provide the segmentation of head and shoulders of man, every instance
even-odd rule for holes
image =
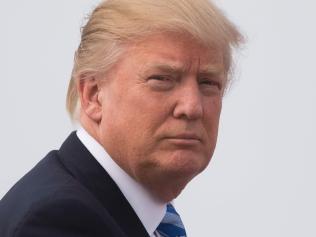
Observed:
[[[207,0],[189,1],[126,1],[105,1],[94,10],[82,32],[82,39],[75,58],[75,63],[68,93],[68,110],[73,115],[78,111],[78,119],[87,132],[102,145],[116,163],[130,176],[163,201],[168,202],[177,197],[190,180],[205,169],[211,158],[215,148],[223,95],[229,81],[233,47],[238,45],[242,38],[238,31],[216,7]]]
[[[241,43],[242,37],[236,28],[217,7],[207,0],[163,0],[159,1],[145,0],[108,0],[100,3],[92,13],[82,31],[81,41],[75,55],[74,66],[68,90],[67,101],[67,108],[73,119],[77,120],[85,130],[108,154],[123,171],[143,187],[154,197],[166,204],[176,198],[190,181],[207,167],[215,149],[223,96],[229,83],[232,60],[232,50]],[[42,162],[20,181],[5,198],[9,205],[2,204],[8,214],[12,206],[21,207],[14,215],[24,216],[35,202],[49,203],[55,206],[56,194],[69,193],[73,205],[79,192],[89,196],[84,188],[79,190],[69,189],[70,175],[60,175],[61,164],[55,165],[53,171],[51,166],[45,166]],[[25,188],[31,179],[32,185],[26,192]],[[54,158],[52,152],[50,161]]]

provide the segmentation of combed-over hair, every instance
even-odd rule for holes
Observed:
[[[106,73],[119,58],[123,51],[123,44],[143,38],[151,34],[163,32],[185,33],[207,46],[219,48],[224,52],[224,61],[227,72],[230,72],[232,57],[232,49],[239,46],[242,40],[242,36],[237,29],[214,4],[207,0],[107,0],[100,3],[91,14],[86,24],[82,29],[81,40],[79,47],[75,54],[74,65],[67,95],[67,109],[72,118],[76,117],[80,106],[78,93],[76,84],[81,80],[99,73]]]

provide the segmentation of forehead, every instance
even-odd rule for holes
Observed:
[[[184,34],[168,33],[161,33],[148,36],[127,46],[127,57],[142,62],[144,66],[161,68],[167,65],[171,68],[186,69],[193,67],[197,68],[202,71],[211,70],[224,71],[224,66],[223,53],[221,49],[214,47],[210,48],[202,44],[198,41],[189,36]]]

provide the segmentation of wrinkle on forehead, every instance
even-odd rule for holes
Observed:
[[[140,69],[140,73],[144,73],[149,71],[162,72],[180,75],[191,73],[207,75],[208,74],[216,75],[221,74],[225,74],[225,68],[223,54],[222,50],[216,47],[210,48],[202,44],[195,39],[186,35],[160,33],[144,37],[144,38],[136,42],[133,42],[127,45],[124,59],[133,58],[134,60],[133,64]],[[136,55],[138,57],[130,57]],[[138,64],[142,61],[142,65]]]
[[[174,74],[179,75],[188,73],[193,72],[197,74],[209,75],[220,74],[224,74],[224,68],[222,64],[213,64],[201,65],[199,60],[195,68],[193,62],[189,62],[184,64],[178,63],[173,62],[175,61],[171,61],[169,62],[164,60],[163,62],[156,61],[150,62],[146,63],[148,64],[143,65],[143,69],[145,73],[148,71],[155,71],[162,72],[168,74]]]

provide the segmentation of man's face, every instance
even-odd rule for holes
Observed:
[[[223,93],[226,77],[224,70],[223,58],[220,51],[207,49],[188,37],[170,34],[158,34],[149,37],[138,43],[128,46],[127,51],[115,66],[105,76],[100,93],[100,101],[102,105],[102,119],[99,126],[100,142],[111,156],[128,174],[148,188],[162,199],[168,201],[176,197],[188,182],[208,165],[215,147]]]

